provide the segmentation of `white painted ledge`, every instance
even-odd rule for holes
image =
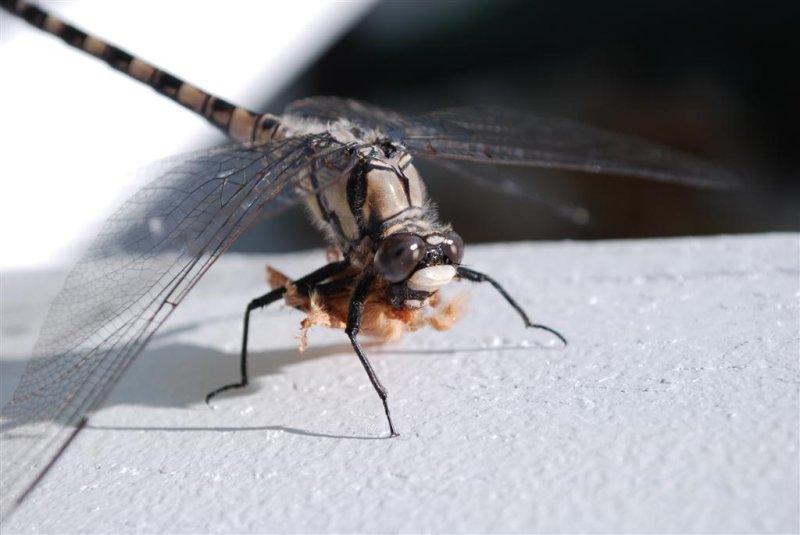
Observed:
[[[247,300],[264,290],[263,265],[268,262],[295,276],[311,270],[324,260],[319,252],[270,257],[228,256],[220,261],[167,324],[43,482],[4,527],[2,533],[311,532],[797,532],[800,503],[798,468],[800,237],[795,234],[620,242],[520,244],[468,247],[466,262],[502,281],[537,320],[560,330],[571,340],[569,348],[539,346],[540,334],[524,330],[512,310],[488,287],[472,288],[469,315],[451,332],[420,331],[393,345],[368,349],[381,380],[386,384],[401,437],[389,441],[380,403],[341,332],[313,331],[310,350],[300,356],[294,349],[300,313],[277,307],[255,315],[252,368],[255,385],[242,394],[222,396],[211,410],[202,403],[205,392],[236,377],[241,312]],[[3,398],[33,334],[48,285],[34,275],[5,276],[3,282]]]

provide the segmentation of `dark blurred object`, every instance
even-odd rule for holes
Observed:
[[[454,1],[384,1],[275,100],[262,107],[277,112],[294,99],[315,95],[333,95],[357,98],[408,113],[462,105],[499,105],[582,121],[605,129],[637,135],[704,158],[743,176],[743,188],[735,193],[698,190],[626,178],[537,170],[513,170],[544,194],[587,207],[593,219],[581,227],[538,206],[483,189],[437,167],[420,165],[443,219],[451,221],[468,242],[529,239],[614,238],[800,230],[800,169],[796,152],[800,149],[800,101],[797,97],[800,13],[799,2],[674,1],[666,3],[627,1],[599,2],[588,1],[560,2],[458,0]],[[246,236],[239,250],[284,250],[319,245],[323,243],[298,210]],[[475,169],[491,177],[492,166]]]

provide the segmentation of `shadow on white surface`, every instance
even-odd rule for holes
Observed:
[[[540,347],[492,291],[475,290],[471,313],[450,333],[419,331],[400,344],[368,349],[372,363],[387,389],[401,437],[389,440],[379,401],[342,332],[315,332],[305,355],[295,349],[299,314],[278,308],[257,317],[251,361],[253,387],[215,399],[215,411],[203,403],[208,391],[238,378],[242,304],[263,285],[263,257],[229,256],[220,260],[151,346],[136,361],[104,405],[14,517],[4,532],[562,532],[796,532],[798,525],[798,313],[798,235],[574,244],[522,244],[472,248],[476,265],[489,266],[528,306],[569,337],[569,348]],[[316,253],[269,259],[300,273],[315,260]],[[19,370],[22,364],[11,360],[0,371]]]

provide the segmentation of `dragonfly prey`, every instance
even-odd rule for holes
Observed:
[[[17,504],[105,397],[146,343],[212,264],[254,220],[277,212],[290,205],[303,204],[337,256],[333,261],[294,281],[272,272],[273,289],[245,306],[239,378],[207,395],[247,386],[248,335],[251,313],[279,300],[307,313],[310,324],[323,324],[343,329],[381,402],[391,437],[397,434],[387,394],[360,342],[360,333],[387,337],[428,325],[443,327],[429,311],[441,309],[440,289],[456,280],[491,284],[529,328],[544,330],[567,343],[559,331],[532,321],[510,292],[490,276],[462,265],[464,243],[452,226],[439,220],[415,165],[415,158],[446,162],[451,169],[470,163],[553,168],[632,176],[699,187],[725,186],[730,176],[705,163],[652,144],[562,119],[549,118],[498,108],[455,108],[408,116],[358,101],[331,97],[307,98],[290,104],[281,114],[255,113],[208,93],[25,2],[2,0],[0,6],[75,48],[93,56],[202,117],[229,137],[233,144],[176,158],[109,218],[54,300],[31,359],[10,401],[2,410],[2,507],[5,515]]]

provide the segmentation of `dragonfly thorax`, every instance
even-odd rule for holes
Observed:
[[[463,240],[447,226],[440,223],[435,210],[429,201],[424,183],[414,165],[412,155],[400,144],[384,141],[360,146],[356,150],[357,162],[346,176],[308,198],[307,203],[313,217],[326,234],[330,242],[340,249],[351,265],[359,269],[375,269],[377,274],[389,283],[392,302],[396,308],[418,308],[424,306],[429,297],[454,278],[463,253]]]
[[[413,158],[405,148],[397,144],[383,143],[363,145],[356,149],[356,162],[344,177],[307,198],[306,202],[312,217],[323,230],[331,244],[337,246],[354,265],[363,266],[368,263],[380,244],[386,237],[402,232],[426,235],[444,230],[428,198],[425,186],[413,163]],[[311,181],[317,180],[312,172]]]

